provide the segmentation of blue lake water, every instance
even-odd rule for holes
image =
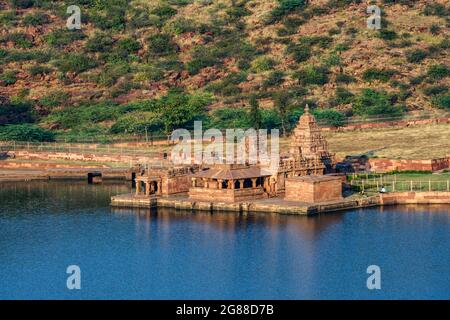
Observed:
[[[140,209],[110,209],[109,196],[128,192],[130,188],[122,184],[87,185],[81,182],[44,182],[0,183],[0,299],[267,299],[450,299],[449,206],[400,206],[348,211],[311,217],[262,214],[239,215],[233,213],[213,214],[160,210],[156,212]],[[366,270],[369,265],[378,265],[381,269],[381,290],[368,290],[366,286],[367,275]],[[77,264],[81,270],[81,290],[68,290],[66,267]]]

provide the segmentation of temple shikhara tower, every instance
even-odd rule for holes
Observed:
[[[328,150],[328,146],[327,142],[321,133],[321,129],[317,124],[315,117],[309,112],[309,106],[306,105],[304,114],[300,118],[291,138],[290,149],[290,154],[296,159],[319,159],[325,166],[327,170],[330,170],[332,165],[334,156]]]

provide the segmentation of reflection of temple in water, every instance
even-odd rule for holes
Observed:
[[[281,215],[274,213],[255,213],[245,214],[225,212],[217,212],[213,215],[208,212],[202,212],[200,211],[193,215],[191,211],[185,210],[175,210],[170,208],[146,209],[139,208],[135,209],[115,208],[111,211],[115,214],[128,216],[135,213],[136,221],[136,225],[142,226],[145,230],[150,227],[145,224],[156,223],[160,223],[168,227],[173,223],[187,219],[191,222],[205,225],[205,227],[211,227],[225,231],[235,231],[239,229],[244,229],[251,225],[261,225],[276,233],[283,231],[287,228],[303,236],[307,240],[316,238],[330,226],[342,220],[342,214],[330,214],[322,216],[311,217],[301,216],[291,216]]]

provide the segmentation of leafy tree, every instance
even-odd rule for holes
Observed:
[[[252,95],[249,102],[250,106],[250,115],[249,113],[251,127],[252,127],[257,130],[261,128],[262,122],[261,114],[260,111],[259,107],[259,103],[255,96],[253,95]]]
[[[198,119],[204,116],[206,106],[210,103],[211,99],[210,96],[204,95],[191,95],[175,91],[172,91],[158,100],[157,107],[160,113],[162,121],[164,125],[164,130],[167,134],[171,133],[174,129],[192,126],[194,120]]]
[[[31,103],[21,102],[13,102],[7,101],[0,106],[0,125],[14,124],[25,123],[34,121],[34,114]]]
[[[327,125],[334,126],[338,127],[344,125],[345,119],[345,115],[333,109],[326,109],[322,110],[316,109],[313,112],[313,114],[318,121],[325,122]]]
[[[250,121],[248,114],[244,109],[238,108],[222,108],[214,111],[211,116],[212,120],[212,124],[211,124],[214,128],[227,129],[237,128],[241,128],[245,129],[251,126]]]
[[[55,136],[53,132],[44,129],[32,124],[20,124],[16,125],[12,125],[0,126],[0,140],[13,141],[53,141]]]
[[[289,92],[285,91],[280,91],[274,95],[274,105],[279,114],[281,125],[282,135],[284,136],[286,135],[287,127],[287,117],[290,104],[292,98]]]

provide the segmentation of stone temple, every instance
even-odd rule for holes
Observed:
[[[324,174],[332,172],[334,164],[334,154],[329,152],[327,142],[323,136],[314,116],[310,112],[307,105],[304,113],[300,118],[291,138],[289,153],[280,156],[279,166],[265,166],[261,164],[252,165],[244,164],[218,164],[208,167],[204,165],[199,167],[189,166],[182,168],[149,169],[144,172],[136,179],[138,184],[136,191],[136,196],[147,196],[166,197],[177,194],[185,194],[193,201],[226,202],[234,203],[268,198],[283,197],[288,194],[289,200],[295,199],[295,194],[307,189],[309,193],[320,192],[324,190],[335,190],[329,194],[335,199],[340,194],[341,189],[336,187],[340,184],[338,177],[323,176]],[[303,200],[308,199],[320,199],[313,195],[309,197],[298,197]],[[315,179],[298,179],[306,176],[315,176]],[[327,195],[320,197],[321,201],[326,201]],[[311,184],[311,189],[306,185]],[[285,190],[290,186],[291,190]]]

